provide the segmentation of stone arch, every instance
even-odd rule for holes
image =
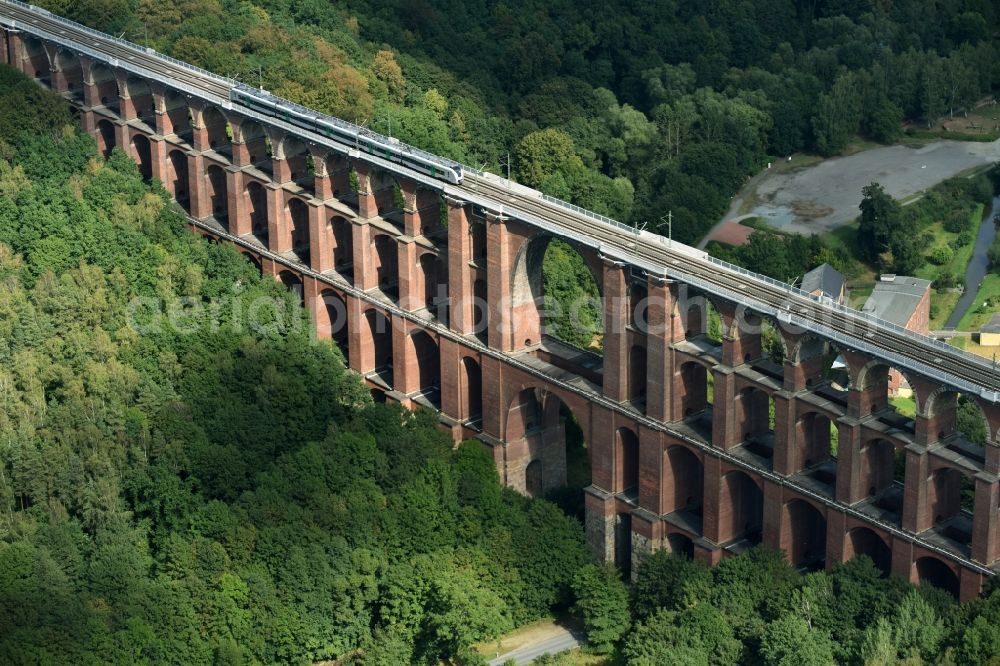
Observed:
[[[376,272],[378,286],[385,295],[395,302],[398,301],[398,245],[394,237],[387,234],[377,234],[374,239],[374,268]]]
[[[763,522],[763,492],[757,481],[742,471],[735,470],[726,474],[722,480],[719,502],[719,539],[721,544],[741,539],[753,544],[761,543]]]
[[[23,60],[22,71],[29,76],[50,86],[52,77],[50,58],[44,44],[41,39],[23,32]]]
[[[283,182],[294,182],[311,194],[315,191],[314,173],[311,153],[306,143],[293,134],[285,134],[277,144],[278,148],[275,152],[274,160],[284,160],[283,173],[275,175],[280,179],[288,179]]]
[[[168,88],[164,93],[163,98],[165,125],[170,125],[163,130],[168,134],[172,134],[189,142],[191,141],[192,127],[191,116],[188,101],[183,94],[178,91]]]
[[[304,307],[304,291],[302,279],[296,272],[286,270],[279,273],[277,277],[282,284],[291,292],[296,295],[299,305]]]
[[[96,100],[92,100],[94,106],[103,106],[117,115],[121,114],[121,102],[119,84],[114,72],[107,66],[101,63],[92,63],[90,73],[90,79],[93,83]]]
[[[421,271],[423,284],[423,303],[427,310],[443,320],[446,316],[448,301],[448,286],[447,267],[442,257],[433,253],[425,253],[420,256],[419,263]]]
[[[247,203],[247,213],[250,219],[252,235],[265,247],[269,247],[269,230],[267,196],[264,186],[258,181],[251,179],[247,179],[244,195]]]
[[[477,361],[471,357],[466,356],[462,359],[460,380],[461,404],[461,419],[476,422],[481,419],[483,412],[482,379],[481,367]]]
[[[257,268],[258,273],[263,274],[262,265],[260,260],[256,255],[249,251],[240,250],[241,254],[253,264]]]
[[[393,384],[393,339],[391,322],[386,316],[376,309],[370,309],[365,312],[364,318],[367,325],[367,331],[372,341],[373,356],[371,369],[376,374],[391,388]]]
[[[879,360],[872,360],[859,368],[852,382],[851,388],[858,392],[862,397],[860,408],[861,415],[871,414],[889,407],[889,397],[912,397],[916,406],[916,412],[920,414],[926,399],[918,393],[918,385],[908,373]]]
[[[409,336],[413,348],[416,364],[420,394],[436,408],[440,410],[441,404],[440,385],[441,381],[440,355],[437,342],[427,332],[418,329]]]
[[[692,451],[681,445],[674,445],[667,448],[663,463],[663,496],[660,502],[664,513],[671,513],[682,510],[701,515],[703,503],[703,483],[704,477],[702,461]]]
[[[955,598],[959,597],[960,588],[958,575],[950,565],[933,556],[925,556],[915,560],[913,568],[917,584],[928,584],[948,592]]]
[[[624,427],[619,427],[615,435],[615,477],[614,492],[623,492],[627,494],[637,494],[639,487],[639,438],[631,429]]]
[[[353,282],[353,225],[342,216],[334,214],[330,219],[333,241],[333,263],[336,271]]]
[[[647,357],[646,346],[639,344],[634,344],[629,348],[628,363],[628,392],[627,396],[630,401],[641,404],[645,401],[647,382]]]
[[[95,136],[99,153],[106,158],[110,157],[111,153],[117,142],[117,134],[115,125],[109,119],[103,118],[97,121]]]
[[[208,189],[208,197],[211,215],[229,232],[228,191],[227,174],[221,167],[215,164],[209,164],[206,170],[206,182]]]
[[[891,573],[891,562],[892,556],[891,549],[877,532],[865,527],[857,527],[847,532],[844,559],[846,561],[862,555],[868,556],[885,577]]]
[[[55,83],[56,90],[67,94],[76,104],[84,104],[84,75],[82,62],[76,54],[64,48],[59,48],[55,55],[55,64],[58,71]]]
[[[671,554],[689,559],[693,559],[694,555],[694,543],[690,537],[680,532],[672,532],[667,535],[666,544]]]
[[[788,351],[787,359],[793,365],[798,366],[797,372],[801,377],[805,386],[810,388],[824,383],[829,387],[836,385],[838,391],[845,391],[850,382],[849,372],[836,378],[840,381],[832,382],[834,375],[833,370],[835,361],[840,355],[840,348],[834,343],[811,332],[796,336],[789,336],[786,340],[786,347]]]
[[[680,410],[679,419],[690,417],[703,412],[710,406],[708,391],[708,371],[702,364],[692,361],[685,361],[679,369],[679,381],[677,386],[680,390],[680,399],[679,404]]]
[[[331,339],[341,352],[345,360],[345,365],[349,360],[349,352],[350,334],[347,304],[341,295],[330,289],[326,289],[317,297],[316,318],[317,334],[320,339]]]
[[[124,90],[127,95],[136,119],[144,123],[151,128],[155,128],[156,124],[155,104],[152,90],[148,81],[140,77],[129,74],[125,80]]]
[[[205,132],[205,137],[210,149],[230,160],[232,159],[232,129],[228,120],[221,110],[212,105],[206,105],[201,111],[201,122]]]
[[[812,469],[810,476],[833,488],[836,484],[836,457],[838,441],[837,436],[839,432],[836,425],[827,414],[816,411],[810,411],[799,416],[795,425],[796,429],[795,438],[799,469]]]
[[[799,499],[793,499],[784,504],[784,528],[782,532],[782,547],[791,564],[797,568],[819,568],[826,559],[826,520],[822,513],[809,502]]]
[[[786,338],[782,333],[781,325],[770,317],[761,315],[759,325],[761,348],[761,359],[780,365],[784,364],[785,360],[789,355]]]
[[[238,148],[243,151],[244,159],[247,164],[266,174],[270,179],[273,175],[273,166],[271,140],[264,126],[257,121],[247,118],[241,118],[237,126],[234,122],[234,144],[239,144]],[[234,145],[234,154],[238,146]]]
[[[686,339],[702,336],[717,344],[721,344],[722,336],[722,321],[717,308],[711,298],[701,293],[688,294],[681,309]]]
[[[985,412],[980,403],[975,397],[970,397],[946,387],[938,387],[924,401],[923,408],[919,416],[925,420],[928,442],[940,441],[956,434],[965,440],[978,446],[985,446],[990,439],[991,427]],[[963,418],[959,419],[960,412],[964,412]]]
[[[189,188],[188,156],[181,150],[175,149],[168,153],[167,167],[168,173],[166,187],[173,195],[175,200],[190,214],[191,208]]]
[[[861,449],[860,491],[867,497],[874,497],[879,507],[899,513],[902,507],[902,488],[905,476],[905,463],[901,453],[897,455],[896,446],[892,441],[876,437],[868,440]],[[885,496],[886,492],[892,490],[894,485],[899,485],[895,493],[889,493],[892,497]]]
[[[131,132],[131,144],[132,152],[143,180],[149,182],[152,178],[152,155],[150,142],[144,134],[137,132]]]
[[[943,466],[931,471],[927,491],[927,510],[932,525],[936,526],[947,521],[962,512],[962,491],[964,476],[962,472],[954,468]],[[955,532],[955,530],[949,530],[951,536],[957,541],[962,541]]]
[[[552,321],[546,321],[542,311],[557,307],[555,303],[547,303],[544,291],[543,265],[546,255],[555,240],[550,233],[538,233],[524,241],[518,251],[510,278],[512,299],[510,320],[515,348],[528,347],[538,344],[544,335],[557,335]],[[562,243],[573,253],[577,254],[586,266],[600,299],[603,295],[602,270],[588,254],[568,243]],[[582,337],[590,337],[586,333],[599,334],[603,328],[603,316],[592,322],[582,322],[585,304],[568,304],[572,311],[567,313],[575,328],[582,329],[592,325],[593,330],[585,333]]]
[[[585,441],[577,442],[576,438],[582,435],[581,429],[568,405],[555,393],[543,388],[526,387],[514,394],[508,402],[504,422],[504,437],[507,442],[506,451],[507,483],[520,491],[526,487],[523,475],[527,464],[536,460],[542,460],[545,474],[544,492],[567,486],[567,461],[574,445],[583,444],[578,453],[590,456]],[[574,448],[572,452],[575,456],[579,450]]]
[[[748,386],[739,391],[735,397],[735,423],[737,430],[741,437],[741,441],[772,444],[774,426],[773,407],[773,399],[769,393],[755,386]]]
[[[293,251],[300,261],[306,265],[310,265],[309,207],[303,200],[297,197],[290,197],[287,202],[286,217],[291,246]]]
[[[325,166],[333,197],[337,198],[344,197],[351,194],[351,178],[352,168],[349,160],[344,156],[332,151],[326,155],[325,162]]]

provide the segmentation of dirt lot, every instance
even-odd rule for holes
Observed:
[[[898,199],[906,199],[952,176],[1000,160],[1000,140],[991,143],[940,141],[929,143],[921,147],[892,146],[878,148],[843,157],[826,160],[815,165],[753,179],[749,186],[756,192],[740,192],[739,200],[755,200],[757,204],[750,213],[760,217],[776,228],[807,234],[823,233],[849,222],[858,216],[862,188],[873,181],[881,183],[890,194]],[[735,210],[726,219],[732,219]]]

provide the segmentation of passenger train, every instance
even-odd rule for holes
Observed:
[[[386,159],[423,174],[455,184],[461,183],[463,176],[463,166],[459,163],[445,159],[346,121],[321,114],[268,93],[243,84],[237,84],[231,88],[230,97],[232,101],[265,115],[278,118],[289,123],[372,155]]]

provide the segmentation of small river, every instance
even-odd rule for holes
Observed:
[[[971,259],[968,264],[964,280],[964,291],[955,308],[945,324],[945,329],[955,329],[966,312],[972,305],[980,284],[987,272],[989,267],[987,252],[996,235],[996,226],[993,222],[993,214],[1000,212],[1000,196],[996,196],[992,201],[990,205],[983,213],[983,222],[980,227]]]

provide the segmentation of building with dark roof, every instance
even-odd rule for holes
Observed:
[[[845,303],[847,294],[845,276],[829,264],[824,263],[805,274],[801,285],[802,290],[807,292],[814,296],[828,298],[838,303]]]
[[[862,311],[917,333],[925,335],[929,334],[930,281],[916,277],[885,274],[881,276],[863,307]],[[892,369],[889,379],[889,391],[891,395],[898,395],[902,387],[909,388],[898,371]]]

